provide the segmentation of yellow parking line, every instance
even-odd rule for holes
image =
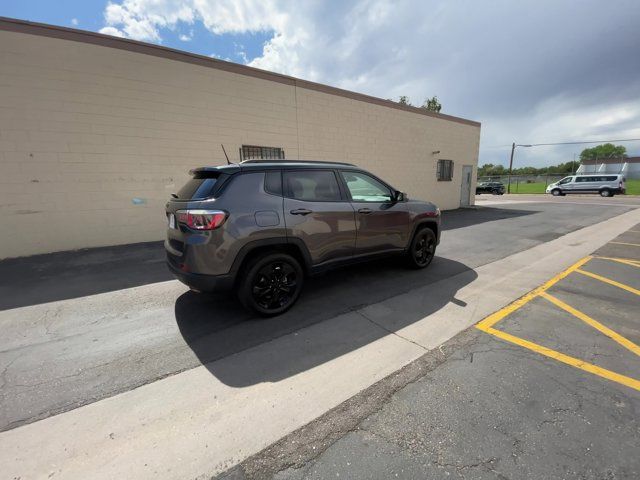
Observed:
[[[476,325],[477,328],[484,331],[491,327],[510,314],[523,306],[541,293],[547,290],[559,281],[578,269],[592,259],[591,255],[580,260],[539,287],[526,294],[522,297],[485,318]]]
[[[603,282],[617,287],[638,295],[640,295],[640,290],[634,288],[616,281],[593,273],[579,269],[576,269],[575,271],[582,274]]]
[[[624,242],[621,242],[611,241],[610,244],[617,244],[621,245],[636,246],[640,247],[640,244]]]
[[[571,366],[640,391],[640,380],[625,376],[537,344],[494,328],[495,324],[523,306],[537,296],[543,296],[553,302],[552,298],[563,303],[545,292],[559,281],[575,271],[593,277],[639,294],[637,290],[604,277],[581,270],[580,267],[595,257],[587,256],[551,279],[544,284],[528,293],[522,297],[485,318],[476,325],[478,329],[501,339],[528,349]],[[637,353],[638,346],[627,340],[598,322],[567,305],[563,304],[590,320],[589,324],[614,340],[624,340],[631,345],[624,345]]]
[[[640,356],[640,347],[631,341],[592,318],[582,312],[563,302],[559,299],[545,292],[544,292],[539,295],[555,305],[581,320],[637,355]]]
[[[505,332],[490,327],[483,331],[504,340],[528,349],[571,366],[640,391],[640,381],[597,366],[537,344],[509,334]]]
[[[637,267],[640,267],[640,261],[636,260],[620,258],[612,257],[594,256],[593,258],[612,261],[620,263]]]

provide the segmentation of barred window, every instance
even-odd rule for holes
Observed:
[[[285,159],[284,149],[277,147],[268,147],[247,145],[243,145],[241,151],[241,160],[260,160],[281,159]]]
[[[437,181],[451,181],[453,176],[453,160],[438,160],[437,165]]]

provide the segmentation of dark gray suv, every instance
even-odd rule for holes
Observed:
[[[305,276],[339,265],[391,254],[401,254],[412,268],[424,268],[432,262],[440,236],[440,210],[429,202],[412,200],[370,173],[348,163],[295,161],[247,161],[239,164],[194,169],[191,180],[170,199],[166,206],[168,224],[166,244],[168,266],[178,279],[196,291],[207,292],[234,289],[244,307],[266,316],[282,313],[292,306],[300,294]]]

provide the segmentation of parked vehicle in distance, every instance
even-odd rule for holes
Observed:
[[[579,174],[568,176],[547,186],[546,193],[550,193],[555,196],[562,196],[572,193],[598,193],[603,197],[611,197],[617,194],[624,194],[626,190],[625,185],[625,178],[623,174]]]
[[[248,161],[238,164],[194,169],[190,180],[166,203],[167,233],[165,244],[168,266],[177,278],[195,291],[208,292],[233,289],[244,307],[265,316],[277,315],[291,307],[300,295],[305,277],[336,266],[388,255],[401,255],[411,268],[425,268],[432,262],[440,236],[440,210],[430,202],[413,200],[370,173],[348,163],[296,161]]]
[[[506,191],[504,183],[499,182],[479,182],[476,187],[476,194],[478,195],[484,193],[490,193],[494,195],[503,195]]]

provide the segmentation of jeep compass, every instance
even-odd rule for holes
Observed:
[[[239,164],[194,169],[191,178],[166,204],[167,238],[165,242],[168,266],[178,279],[199,293],[232,289],[246,308],[265,316],[277,315],[291,307],[300,295],[305,277],[329,268],[381,256],[400,255],[412,268],[425,268],[432,262],[440,236],[440,210],[432,203],[407,199],[406,195],[365,170],[346,163],[298,161],[246,161]]]

